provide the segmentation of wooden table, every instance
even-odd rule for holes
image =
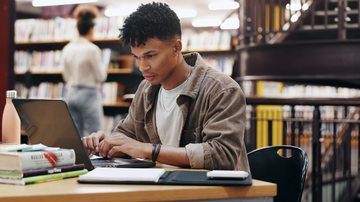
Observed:
[[[190,186],[168,185],[120,185],[98,184],[78,184],[76,178],[69,179],[23,186],[0,184],[0,202],[38,202],[42,201],[61,202],[96,202],[105,201],[109,202],[114,201],[160,201],[183,200],[217,199],[240,198],[262,198],[271,201],[276,194],[276,184],[266,182],[257,180],[253,180],[253,186]]]

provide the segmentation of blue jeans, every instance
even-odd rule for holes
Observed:
[[[77,86],[75,87],[68,87],[65,98],[68,104],[70,112],[78,130],[81,137],[87,136],[94,132],[96,132],[102,129],[103,115],[103,109],[101,93],[98,88],[85,87],[81,86]]]

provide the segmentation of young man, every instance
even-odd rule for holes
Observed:
[[[113,157],[127,155],[133,157],[150,159],[166,164],[184,167],[212,169],[249,170],[247,155],[244,143],[245,117],[245,98],[238,84],[229,77],[213,69],[207,65],[198,53],[193,53],[182,55],[181,51],[182,47],[180,21],[176,14],[165,3],[150,3],[141,6],[125,20],[120,36],[122,41],[131,46],[131,51],[138,67],[145,79],[140,84],[130,107],[128,115],[124,120],[120,121],[110,136],[99,132],[83,139],[84,144],[90,153],[97,153],[101,156]]]

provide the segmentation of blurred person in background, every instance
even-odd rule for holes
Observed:
[[[74,11],[73,15],[76,19],[77,23],[77,29],[79,33],[79,37],[71,41],[63,48],[62,57],[62,61],[64,69],[62,76],[66,84],[66,92],[65,99],[67,102],[72,116],[81,136],[85,136],[102,129],[103,113],[103,106],[101,92],[101,85],[107,78],[106,66],[103,64],[99,47],[92,43],[94,32],[95,19],[99,13],[98,9],[94,6],[80,5]]]

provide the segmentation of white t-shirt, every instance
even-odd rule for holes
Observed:
[[[179,107],[176,102],[178,97],[184,88],[187,80],[175,88],[170,90],[167,90],[162,87],[160,88],[157,100],[156,113],[156,121],[157,131],[159,135],[161,141],[163,145],[167,145],[174,146],[178,147],[180,142],[181,130],[182,130],[183,122],[181,111]]]

